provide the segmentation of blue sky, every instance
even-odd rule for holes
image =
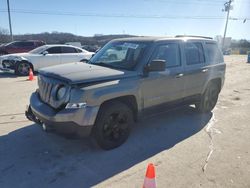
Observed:
[[[226,13],[222,12],[224,0],[131,0],[93,0],[89,1],[79,0],[70,1],[62,0],[44,0],[40,1],[30,0],[9,0],[12,11],[11,15],[12,19],[13,34],[36,33],[57,31],[60,32],[68,32],[79,35],[86,36],[92,36],[95,34],[115,34],[152,35],[156,36],[165,35],[174,35],[181,34],[204,35],[213,37],[216,35],[222,35],[224,30]],[[229,20],[227,36],[230,36],[236,39],[242,39],[240,38],[250,39],[250,0],[235,0],[233,3],[233,9],[230,13],[230,17],[240,19],[238,20]],[[8,20],[6,0],[0,0],[0,27],[8,29]],[[247,18],[245,23],[242,21]]]

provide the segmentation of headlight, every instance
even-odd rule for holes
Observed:
[[[64,98],[67,91],[66,87],[63,86],[61,87],[57,90],[56,97],[57,100],[62,100]]]
[[[68,109],[73,109],[84,108],[88,105],[85,103],[68,103],[65,108]]]
[[[9,55],[8,60],[11,60],[18,61],[23,59],[19,56],[10,56]]]

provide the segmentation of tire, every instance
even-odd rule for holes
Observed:
[[[214,83],[209,83],[207,87],[199,102],[195,104],[196,107],[199,112],[204,113],[211,112],[215,106],[217,102],[219,93],[220,91],[218,85]]]
[[[29,63],[25,61],[20,61],[22,62],[18,62],[16,65],[15,70],[15,74],[19,75],[20,76],[25,76],[29,75],[29,70],[32,69],[32,65]]]
[[[124,143],[127,139],[129,135],[131,127],[133,123],[133,114],[131,110],[128,106],[123,103],[116,101],[118,102],[111,102],[103,105],[100,110],[97,117],[93,130],[93,135],[95,140],[99,147],[105,150],[109,150],[118,147]]]

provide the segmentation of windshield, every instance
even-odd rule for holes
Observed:
[[[45,46],[41,46],[39,47],[34,49],[30,51],[29,52],[29,53],[34,54],[39,54],[45,50],[46,50],[47,47]]]
[[[93,64],[114,68],[121,69],[125,69],[129,70],[133,69],[138,62],[147,45],[145,43],[135,42],[127,42],[124,41],[120,42],[113,42],[109,43],[102,48],[96,55],[91,58],[90,63]]]

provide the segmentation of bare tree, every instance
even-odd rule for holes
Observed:
[[[10,42],[10,39],[8,30],[0,27],[0,44],[8,42]]]

